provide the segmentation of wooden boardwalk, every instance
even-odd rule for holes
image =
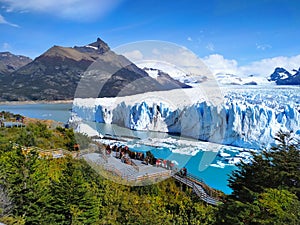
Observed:
[[[174,174],[172,177],[178,181],[188,186],[193,189],[194,193],[203,201],[209,204],[213,205],[217,205],[221,203],[219,200],[209,195],[204,189],[201,185],[202,181],[196,178],[189,175],[185,176],[181,176],[177,174]]]
[[[144,164],[139,160],[131,159],[132,163],[131,165],[126,164],[119,159],[114,156],[114,154],[109,155],[97,153],[89,153],[85,154],[82,153],[80,157],[84,158],[88,162],[100,166],[105,170],[110,172],[114,175],[120,177],[123,181],[128,182],[133,185],[142,185],[142,181],[148,181],[155,182],[171,177],[172,171],[161,167],[157,167],[149,164],[149,165]]]
[[[139,163],[136,163],[132,166],[127,165],[118,160],[113,156],[108,156],[104,153],[100,154],[92,151],[88,151],[86,152],[81,152],[80,157],[84,158],[86,161],[95,163],[103,166],[106,171],[109,171],[123,179],[129,182],[140,182],[144,180],[152,180],[165,179],[171,176],[178,181],[186,185],[191,188],[196,195],[203,201],[209,204],[213,205],[217,205],[222,203],[220,200],[213,196],[211,191],[209,188],[205,188],[207,185],[200,179],[189,174],[186,176],[181,176],[177,173],[175,171],[167,170],[164,168],[159,168],[152,166],[146,166],[136,165]],[[159,172],[155,170],[160,169]]]

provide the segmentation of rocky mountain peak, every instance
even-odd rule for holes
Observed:
[[[278,68],[275,68],[274,72],[271,74],[268,80],[270,81],[274,81],[276,82],[280,80],[286,79],[292,76],[291,75],[286,69],[280,67],[276,67]]]
[[[299,85],[300,83],[300,70],[291,70],[296,73],[294,74],[292,74],[285,69],[284,68],[277,67],[274,71],[270,76],[268,80],[271,81],[276,81],[274,82],[278,85]]]
[[[99,53],[102,54],[106,52],[110,51],[110,48],[107,43],[106,43],[102,40],[103,39],[97,38],[96,42],[91,43],[84,47],[87,47],[94,48],[96,51],[97,49]]]
[[[28,57],[20,55],[15,55],[9,52],[0,52],[0,74],[8,74],[13,72],[25,65],[31,62],[32,60]]]

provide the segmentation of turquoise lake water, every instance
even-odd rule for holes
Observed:
[[[156,158],[161,158],[170,160],[174,160],[178,163],[180,167],[186,167],[188,172],[189,173],[202,179],[205,183],[214,188],[222,191],[228,194],[231,193],[231,189],[227,185],[228,174],[229,174],[236,168],[233,166],[226,166],[223,168],[221,168],[210,166],[210,159],[214,158],[213,159],[212,163],[216,163],[217,158],[218,160],[217,152],[205,151],[200,151],[194,156],[185,155],[177,153],[172,153],[169,149],[165,148],[156,148],[148,146],[142,146],[138,148],[131,148],[131,149],[144,152],[150,150]]]
[[[0,111],[9,111],[15,114],[20,114],[24,116],[33,118],[42,119],[49,119],[61,122],[66,123],[71,114],[69,110],[73,107],[71,103],[68,104],[28,104],[6,105],[0,105]]]

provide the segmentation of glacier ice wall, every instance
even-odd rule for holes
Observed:
[[[107,100],[102,102],[95,101],[95,104],[85,104],[85,99],[78,99],[74,101],[73,110],[77,115],[85,120],[106,123],[112,123],[135,130],[146,130],[176,133],[185,136],[211,142],[249,148],[257,148],[266,147],[273,143],[276,132],[280,129],[300,132],[300,110],[299,106],[290,104],[290,102],[280,102],[274,97],[267,99],[266,95],[258,97],[255,95],[244,96],[240,94],[232,93],[228,93],[225,101],[223,105],[215,106],[204,101],[183,106],[176,108],[163,101],[157,102],[142,100],[140,102],[130,103],[123,101],[113,106]]]

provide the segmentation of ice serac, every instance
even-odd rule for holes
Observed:
[[[115,124],[135,130],[146,130],[176,133],[201,140],[247,148],[257,148],[265,147],[273,143],[275,134],[279,129],[296,131],[295,133],[300,132],[300,125],[299,88],[292,91],[283,89],[272,92],[274,96],[270,98],[270,93],[266,91],[262,94],[256,90],[242,90],[235,92],[227,92],[224,103],[220,105],[213,105],[209,101],[201,100],[191,100],[185,104],[173,104],[161,98],[161,100],[143,99],[140,96],[128,97],[95,99],[76,99],[74,102],[73,111],[84,120]],[[186,90],[190,99],[198,94],[194,90]],[[282,96],[278,97],[278,92],[281,92]]]

